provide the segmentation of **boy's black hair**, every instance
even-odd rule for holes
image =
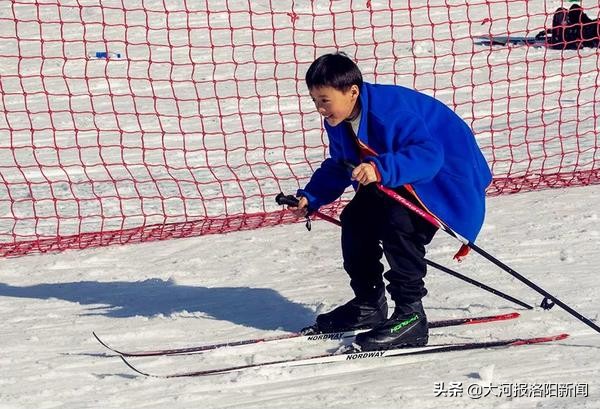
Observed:
[[[353,84],[361,88],[363,81],[361,72],[357,65],[343,52],[337,52],[323,55],[315,60],[311,65],[306,73],[305,80],[308,88],[311,89],[315,87],[329,86],[345,93]]]

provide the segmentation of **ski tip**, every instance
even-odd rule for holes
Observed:
[[[94,337],[99,343],[110,351],[111,351],[119,355],[125,355],[125,354],[118,350],[117,350],[106,343],[93,331],[92,332],[92,333]]]
[[[511,313],[503,314],[486,317],[474,318],[465,323],[468,325],[473,324],[478,324],[497,321],[501,321],[515,319],[520,318],[521,314],[517,312],[513,312]]]
[[[105,342],[101,340],[97,334],[93,331],[92,330],[92,334],[97,341],[102,345],[108,349],[111,350],[113,349],[105,343]]]
[[[121,355],[119,356],[125,365],[127,365],[130,369],[139,374],[148,377],[157,377],[153,375],[142,371],[133,366],[124,356]]]
[[[516,340],[512,345],[523,345],[543,343],[563,340],[571,336],[567,333],[557,334],[559,335],[550,336],[533,338]]]
[[[569,337],[570,335],[567,333],[562,333],[554,336],[542,337],[538,338],[534,338],[534,340],[539,340],[539,342],[544,342],[557,341],[565,339]]]

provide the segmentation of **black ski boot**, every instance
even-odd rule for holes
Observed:
[[[375,299],[363,299],[356,297],[347,303],[331,311],[317,316],[316,324],[310,327],[305,328],[301,332],[305,334],[345,331],[360,329],[369,329],[384,321],[387,317],[388,309],[385,291],[381,291]]]
[[[377,350],[382,350],[395,348],[425,346],[428,341],[428,326],[427,319],[420,300],[409,304],[396,306],[392,315],[389,319],[367,332],[357,335],[355,341],[356,346],[362,351]]]

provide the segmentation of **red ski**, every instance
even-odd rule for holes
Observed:
[[[225,347],[231,347],[292,339],[298,339],[308,341],[316,341],[339,340],[353,337],[361,331],[347,331],[343,332],[338,332],[307,335],[300,333],[291,333],[273,336],[219,343],[178,348],[159,349],[153,350],[127,351],[117,349],[109,345],[104,341],[93,331],[93,335],[102,345],[113,352],[126,357],[141,357],[198,353]],[[437,328],[464,325],[477,324],[515,319],[521,315],[516,312],[511,313],[486,316],[462,318],[456,318],[429,322],[429,328]]]

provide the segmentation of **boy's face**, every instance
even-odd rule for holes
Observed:
[[[359,87],[353,84],[351,88],[344,92],[329,86],[317,87],[310,88],[310,95],[318,111],[324,118],[330,126],[336,126],[347,119],[355,116],[360,106],[356,103],[359,95]]]

